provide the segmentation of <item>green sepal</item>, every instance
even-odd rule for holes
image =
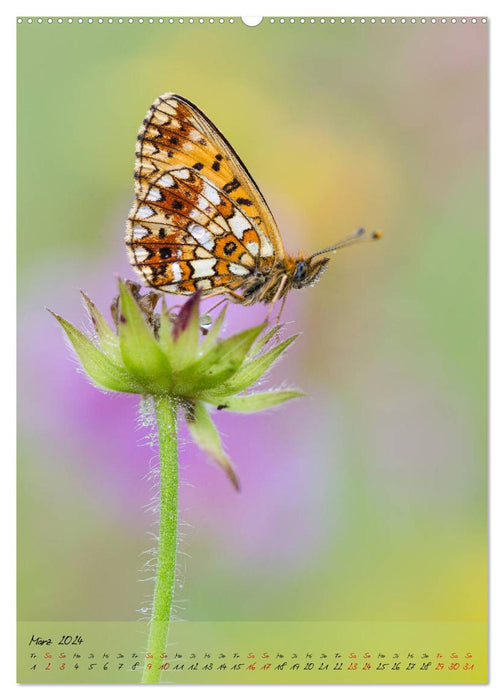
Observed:
[[[292,399],[301,397],[305,395],[303,392],[292,390],[284,390],[282,391],[273,391],[244,395],[228,397],[210,397],[207,399],[203,394],[201,399],[216,406],[221,410],[226,410],[234,412],[251,413],[268,409]]]
[[[115,364],[122,364],[122,358],[118,336],[112,331],[102,313],[90,299],[85,292],[80,291],[86,305],[88,312],[94,327],[100,348]]]
[[[201,449],[211,456],[224,471],[232,483],[236,490],[240,490],[239,483],[230,461],[228,457],[223,450],[218,432],[208,412],[202,403],[198,402],[192,403],[186,407],[186,419],[189,430],[194,440]]]
[[[277,324],[263,335],[257,339],[249,351],[248,356],[251,358],[255,357],[265,346],[273,337],[275,334],[279,333],[282,328],[285,324]]]
[[[141,389],[128,375],[124,369],[114,363],[100,350],[92,343],[90,339],[70,323],[57,314],[51,312],[61,325],[79,358],[83,368],[93,382],[103,388],[113,391],[131,393],[139,393]]]
[[[264,328],[264,324],[260,325],[234,335],[227,339],[217,343],[201,357],[196,361],[177,374],[177,387],[181,394],[185,395],[192,394],[198,394],[218,386],[236,374],[239,370],[252,344]]]
[[[171,370],[168,358],[164,355],[147,323],[145,318],[131,293],[120,279],[119,281],[120,297],[120,306],[118,323],[121,354],[125,366],[131,375],[149,391],[142,392],[155,394],[171,389]]]
[[[219,388],[214,389],[211,394],[217,396],[237,394],[251,386],[269,370],[272,365],[294,341],[298,337],[298,333],[288,338],[275,346],[265,353],[244,364],[236,374]]]

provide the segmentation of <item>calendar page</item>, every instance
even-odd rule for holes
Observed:
[[[19,429],[18,472],[18,681],[22,683],[478,684],[487,683],[487,396],[488,20],[481,17],[87,17],[18,17],[17,22]]]

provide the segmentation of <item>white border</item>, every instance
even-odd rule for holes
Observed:
[[[63,2],[59,0],[46,2],[43,6],[35,0],[26,0],[17,4],[15,12],[18,16],[35,17],[75,16],[92,17],[104,16],[143,17],[187,17],[194,16],[203,17],[274,16],[294,17],[298,16],[313,17],[372,17],[379,16],[400,18],[405,17],[479,17],[486,16],[484,9],[474,2],[444,3],[430,1],[423,3],[393,2],[341,2],[337,3],[317,0],[303,3],[292,1],[250,2],[242,3],[229,0],[216,0],[212,3],[192,0],[187,0],[183,3],[177,2],[133,2],[129,0],[122,2],[107,0],[84,3]]]
[[[502,29],[503,11],[497,3],[439,2],[408,3],[402,2],[312,2],[256,2],[238,3],[218,1],[207,3],[187,0],[183,3],[157,2],[46,2],[43,8],[35,0],[17,3],[16,7],[4,13],[2,25],[2,65],[7,71],[2,82],[2,129],[9,167],[3,169],[2,189],[4,204],[3,238],[4,256],[2,286],[8,308],[7,317],[2,316],[4,345],[14,332],[14,284],[15,180],[12,176],[15,153],[14,139],[11,135],[15,133],[15,74],[11,69],[15,61],[15,16],[133,16],[176,17],[183,10],[183,16],[246,16],[407,17],[490,17],[491,39],[491,201],[493,205],[491,215],[491,379],[491,546],[491,609],[490,686],[241,686],[159,686],[158,692],[184,698],[195,693],[210,698],[229,698],[237,693],[245,697],[266,696],[304,698],[307,693],[323,696],[336,694],[344,698],[367,691],[377,698],[402,697],[460,697],[484,694],[488,697],[499,697],[504,689],[502,669],[504,665],[502,640],[504,579],[502,568],[502,528],[504,468],[502,395],[504,344],[502,322],[504,294],[503,253],[504,225],[501,205],[503,182],[499,175],[503,158],[503,129],[497,125],[504,123],[502,77],[504,38]],[[2,625],[2,683],[12,692],[35,693],[43,699],[70,692],[72,697],[90,693],[125,697],[143,686],[60,686],[14,686],[15,670],[15,597],[14,564],[15,560],[14,515],[15,474],[14,467],[14,393],[13,370],[15,363],[14,348],[10,345],[2,349],[2,425],[4,432],[3,486],[2,490],[4,527],[2,593],[3,609],[9,623]]]

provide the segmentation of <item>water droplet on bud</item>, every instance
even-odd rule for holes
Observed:
[[[200,317],[200,327],[204,330],[208,330],[212,325],[212,318],[209,314],[205,314]]]

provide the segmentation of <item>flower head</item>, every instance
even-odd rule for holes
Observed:
[[[60,316],[54,313],[75,350],[83,368],[93,383],[105,390],[174,398],[182,406],[193,440],[222,467],[237,489],[238,482],[229,459],[223,450],[217,430],[206,407],[213,404],[217,409],[250,413],[266,409],[302,395],[298,390],[283,390],[249,393],[250,387],[264,375],[295,339],[295,335],[273,345],[273,340],[280,330],[280,324],[268,330],[264,323],[223,339],[219,335],[225,315],[225,308],[208,329],[200,317],[200,293],[193,294],[176,315],[167,308],[164,297],[159,314],[155,310],[160,296],[156,291],[141,296],[139,286],[133,283],[119,281],[119,294],[111,307],[116,329],[111,328],[102,314],[88,297],[82,293],[95,330],[95,335],[86,335]]]

